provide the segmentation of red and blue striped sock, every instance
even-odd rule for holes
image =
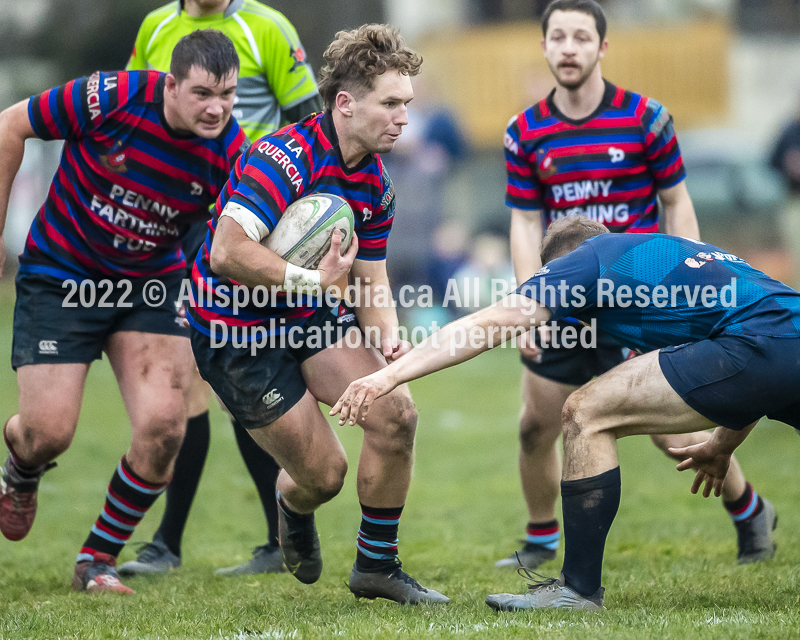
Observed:
[[[745,491],[739,499],[731,502],[723,501],[723,505],[728,512],[735,524],[742,522],[760,513],[763,508],[763,501],[748,481]]]
[[[369,507],[362,504],[362,519],[357,540],[357,568],[362,571],[374,571],[383,569],[398,564],[398,534],[399,522],[403,507],[393,508],[379,508]]]
[[[145,481],[134,473],[124,455],[110,482],[104,508],[94,525],[77,558],[78,562],[92,560],[95,553],[100,552],[116,557],[120,552],[147,511],[166,487],[168,483],[155,485]]]
[[[543,523],[537,523],[529,522],[526,528],[526,544],[539,546],[551,550],[557,550],[559,545],[561,534],[558,521],[554,520]]]

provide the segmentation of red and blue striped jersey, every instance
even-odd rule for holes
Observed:
[[[206,240],[195,261],[192,280],[193,299],[189,320],[199,330],[208,335],[212,321],[240,327],[263,325],[269,335],[283,333],[292,327],[302,324],[317,308],[319,300],[314,297],[293,295],[288,301],[284,293],[254,295],[254,290],[249,291],[250,304],[235,309],[224,301],[238,283],[214,273],[210,266],[210,249],[220,212],[229,201],[241,205],[256,217],[260,228],[266,227],[264,237],[273,230],[285,209],[299,198],[315,193],[331,193],[347,201],[354,213],[355,229],[359,244],[357,259],[372,261],[385,259],[387,241],[395,213],[395,195],[391,180],[379,155],[367,154],[354,168],[348,168],[343,161],[331,112],[313,115],[260,139],[237,161],[228,181],[214,207]]]
[[[192,222],[208,218],[208,211],[226,182],[231,166],[248,141],[233,117],[216,140],[173,131],[167,123],[163,112],[164,74],[153,71],[126,72],[97,72],[30,98],[27,110],[35,134],[43,140],[64,139],[65,143],[60,163],[45,201],[32,224],[20,262],[20,271],[42,273],[62,278],[117,277],[152,277],[186,268],[180,242]]]
[[[511,119],[504,138],[507,178],[506,202],[508,206],[526,210],[542,210],[545,229],[556,218],[571,214],[583,215],[605,225],[613,232],[658,232],[658,190],[674,186],[686,177],[671,117],[665,108],[655,100],[620,88],[606,81],[602,102],[593,114],[581,120],[572,120],[560,113],[553,101],[553,92],[545,99]]]

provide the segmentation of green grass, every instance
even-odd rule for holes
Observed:
[[[604,576],[609,611],[598,615],[561,612],[497,615],[482,603],[488,593],[525,590],[525,584],[515,573],[494,569],[493,561],[513,551],[526,521],[516,469],[519,364],[513,351],[504,349],[411,385],[420,413],[415,476],[401,526],[401,556],[410,574],[452,597],[449,607],[400,607],[392,603],[356,601],[344,585],[352,562],[359,515],[352,468],[342,494],[317,512],[326,570],[317,585],[303,586],[288,574],[231,579],[214,578],[213,569],[246,560],[252,547],[265,542],[265,525],[256,493],[238,455],[230,426],[216,407],[212,414],[212,449],[184,541],[184,566],[171,576],[127,581],[138,593],[130,597],[79,595],[68,590],[75,556],[99,510],[113,469],[131,438],[120,396],[106,361],[92,368],[75,442],[41,484],[39,516],[29,537],[15,544],[0,538],[0,638],[172,638],[500,638],[800,638],[800,497],[796,469],[798,438],[790,428],[768,424],[760,426],[742,448],[739,458],[755,488],[773,501],[780,516],[777,558],[763,565],[737,567],[734,529],[718,502],[689,495],[690,475],[680,473],[642,437],[621,442],[623,501],[607,545]],[[0,286],[0,416],[3,420],[16,409],[16,384],[9,363],[13,291],[7,279]],[[360,445],[360,431],[349,427],[336,427],[354,466]],[[159,502],[137,531],[134,540],[150,540],[164,506]],[[560,557],[542,569],[548,574],[558,574]],[[122,560],[133,558],[132,549],[124,550]]]

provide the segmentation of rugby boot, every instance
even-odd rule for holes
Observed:
[[[37,510],[37,497],[39,481],[44,472],[56,466],[55,461],[42,466],[32,474],[27,474],[17,466],[9,455],[5,462],[2,475],[0,479],[0,530],[7,539],[14,541],[22,540],[31,530]]]
[[[773,557],[777,546],[772,539],[772,532],[776,529],[778,517],[771,502],[762,497],[763,507],[760,513],[736,524],[738,543],[738,564],[748,564],[767,560]]]
[[[138,552],[137,559],[123,563],[118,570],[122,576],[165,574],[181,566],[181,557],[172,553],[165,543],[157,535],[152,542],[140,543]]]
[[[310,514],[299,517],[292,516],[285,511],[279,500],[278,503],[279,527],[279,540],[284,563],[289,572],[300,581],[306,584],[312,584],[318,580],[321,574],[323,565],[318,534],[316,530],[314,515]]]
[[[280,547],[269,545],[263,545],[255,548],[249,561],[233,567],[219,569],[214,574],[218,576],[230,576],[253,575],[268,573],[279,573],[286,572]]]
[[[356,598],[364,598],[369,599],[382,598],[403,604],[413,605],[424,604],[449,604],[449,598],[434,590],[422,586],[417,581],[402,570],[399,560],[396,564],[383,571],[373,572],[360,571],[355,563],[349,577],[349,588]]]
[[[529,543],[525,543],[522,549],[496,562],[495,566],[499,568],[511,568],[516,569],[523,567],[529,570],[534,570],[544,563],[555,559],[556,555],[556,550],[547,548],[541,545]]]
[[[77,562],[72,580],[72,589],[76,591],[84,591],[92,593],[110,592],[125,595],[134,593],[133,590],[121,583],[116,568],[116,558],[108,554],[96,552],[92,560]]]
[[[486,599],[485,603],[495,611],[520,611],[538,609],[567,609],[593,611],[605,609],[603,602],[604,591],[602,587],[588,599],[565,586],[563,574],[558,578],[544,578],[529,584],[527,593],[519,595],[505,593],[489,595]],[[531,578],[531,574],[527,574],[527,578]]]

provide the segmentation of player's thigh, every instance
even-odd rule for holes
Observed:
[[[189,339],[181,336],[133,331],[119,331],[109,337],[106,347],[109,360],[116,377],[135,432],[140,429],[147,430],[157,424],[161,428],[174,428],[176,422],[182,425],[186,418],[185,402],[194,365]]]
[[[340,442],[322,413],[315,397],[308,390],[298,402],[271,424],[262,427],[248,429],[250,436],[286,470],[295,482],[305,485],[314,484],[330,488],[335,487],[343,478],[347,468],[345,452]]]
[[[566,438],[582,433],[613,432],[616,437],[638,434],[688,433],[714,427],[714,423],[689,407],[670,385],[661,370],[658,351],[654,351],[624,362],[575,391],[565,403],[562,415],[562,424]]]
[[[386,366],[386,361],[376,349],[365,344],[364,339],[356,339],[357,327],[351,327],[344,338],[337,343],[317,353],[301,363],[303,375],[309,390],[320,401],[332,407],[351,382],[375,372]],[[359,420],[359,424],[364,428],[379,428],[390,423],[416,424],[416,413],[408,387],[404,383],[390,393],[374,402],[366,420]]]
[[[209,407],[209,402],[212,392],[210,385],[204,381],[196,367],[197,366],[193,366],[190,378],[186,404],[187,410],[187,417],[192,418],[208,411]],[[223,404],[223,410],[226,410]]]
[[[37,364],[21,366],[17,370],[17,379],[19,390],[19,419],[23,432],[44,432],[55,438],[71,439],[77,425],[87,375],[90,365],[86,363],[65,363],[63,364]]]

